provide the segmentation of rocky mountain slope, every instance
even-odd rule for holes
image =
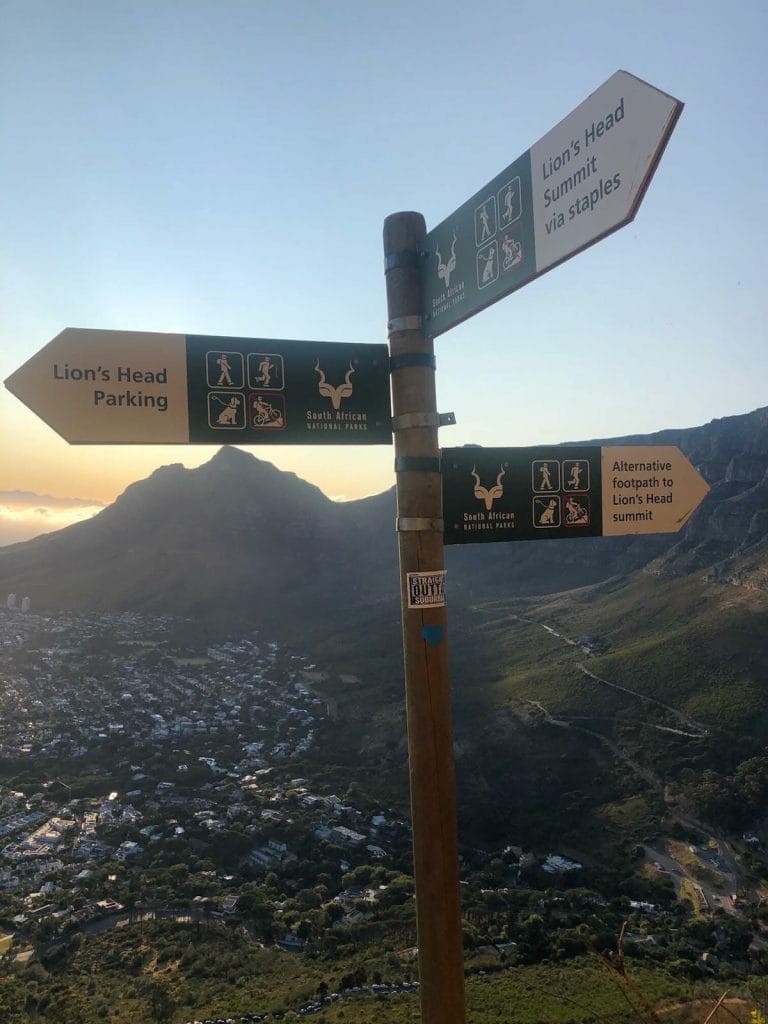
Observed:
[[[338,623],[347,616],[396,622],[398,594],[393,490],[360,501],[334,503],[313,486],[237,448],[222,448],[209,462],[192,471],[173,464],[130,486],[114,504],[92,519],[58,532],[0,549],[0,593],[28,594],[37,608],[131,609],[270,625]],[[538,594],[565,590],[639,570],[669,576],[704,570],[712,577],[758,588],[768,587],[768,407],[697,427],[590,443],[677,444],[712,486],[710,493],[681,534],[465,546],[447,549],[450,586],[459,603],[502,593]]]

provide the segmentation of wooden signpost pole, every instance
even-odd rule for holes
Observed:
[[[456,803],[444,585],[444,555],[441,484],[433,343],[422,334],[418,261],[426,231],[423,216],[415,213],[396,213],[385,219],[384,236],[397,486],[397,507],[409,761],[422,1018],[425,1024],[465,1024],[463,954],[459,886]]]

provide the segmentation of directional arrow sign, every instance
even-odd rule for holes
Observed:
[[[551,131],[427,235],[421,266],[424,331],[433,338],[631,221],[635,215],[684,104],[623,70],[617,72]]]
[[[587,537],[678,532],[709,491],[709,486],[676,446],[545,446],[525,448],[451,448],[442,451],[444,538],[446,544]]]
[[[66,329],[6,380],[5,386],[71,444],[129,443],[338,444],[391,444],[391,417],[387,345],[379,344],[350,344],[78,329]]]

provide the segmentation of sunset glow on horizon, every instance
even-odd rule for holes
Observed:
[[[353,6],[344,0],[291,5],[191,4],[171,0],[153,5],[13,3],[5,13],[0,51],[0,126],[8,145],[0,172],[0,337],[0,380],[5,380],[65,328],[371,343],[386,342],[386,303],[381,232],[385,216],[402,209],[422,210],[430,230],[557,125],[621,67],[686,105],[633,223],[436,339],[438,407],[458,420],[439,434],[442,445],[533,445],[616,437],[698,425],[765,406],[767,303],[762,270],[768,221],[762,181],[768,146],[759,116],[768,78],[762,49],[768,30],[768,10],[757,2],[742,5],[738,19],[713,2],[671,7],[659,0],[633,8],[595,0],[589,18],[569,4],[523,10],[495,0],[482,11],[437,3]],[[51,501],[48,514],[14,511],[0,513],[0,544],[28,528],[66,521],[109,502],[162,465],[200,466],[215,454],[216,445],[69,445],[4,388],[0,388],[0,491],[75,499],[78,512]],[[244,449],[346,501],[381,492],[394,485],[393,448],[254,444]],[[412,39],[407,80],[393,77],[390,39]],[[717,174],[704,170],[717,142]]]

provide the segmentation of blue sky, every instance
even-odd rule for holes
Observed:
[[[456,412],[458,424],[441,432],[442,444],[518,445],[615,436],[698,424],[765,405],[768,208],[765,198],[768,7],[761,3],[664,2],[434,3],[263,2],[259,0],[0,0],[0,379],[4,379],[65,326],[336,341],[384,341],[386,316],[381,227],[388,213],[415,208],[432,228],[552,128],[620,67],[686,102],[685,109],[634,223],[437,339],[439,408]],[[0,395],[0,490],[110,502],[130,482],[170,461],[194,466],[211,457],[213,447],[70,447],[3,389]],[[391,448],[251,448],[252,453],[315,483],[331,496],[358,497],[393,484]]]

